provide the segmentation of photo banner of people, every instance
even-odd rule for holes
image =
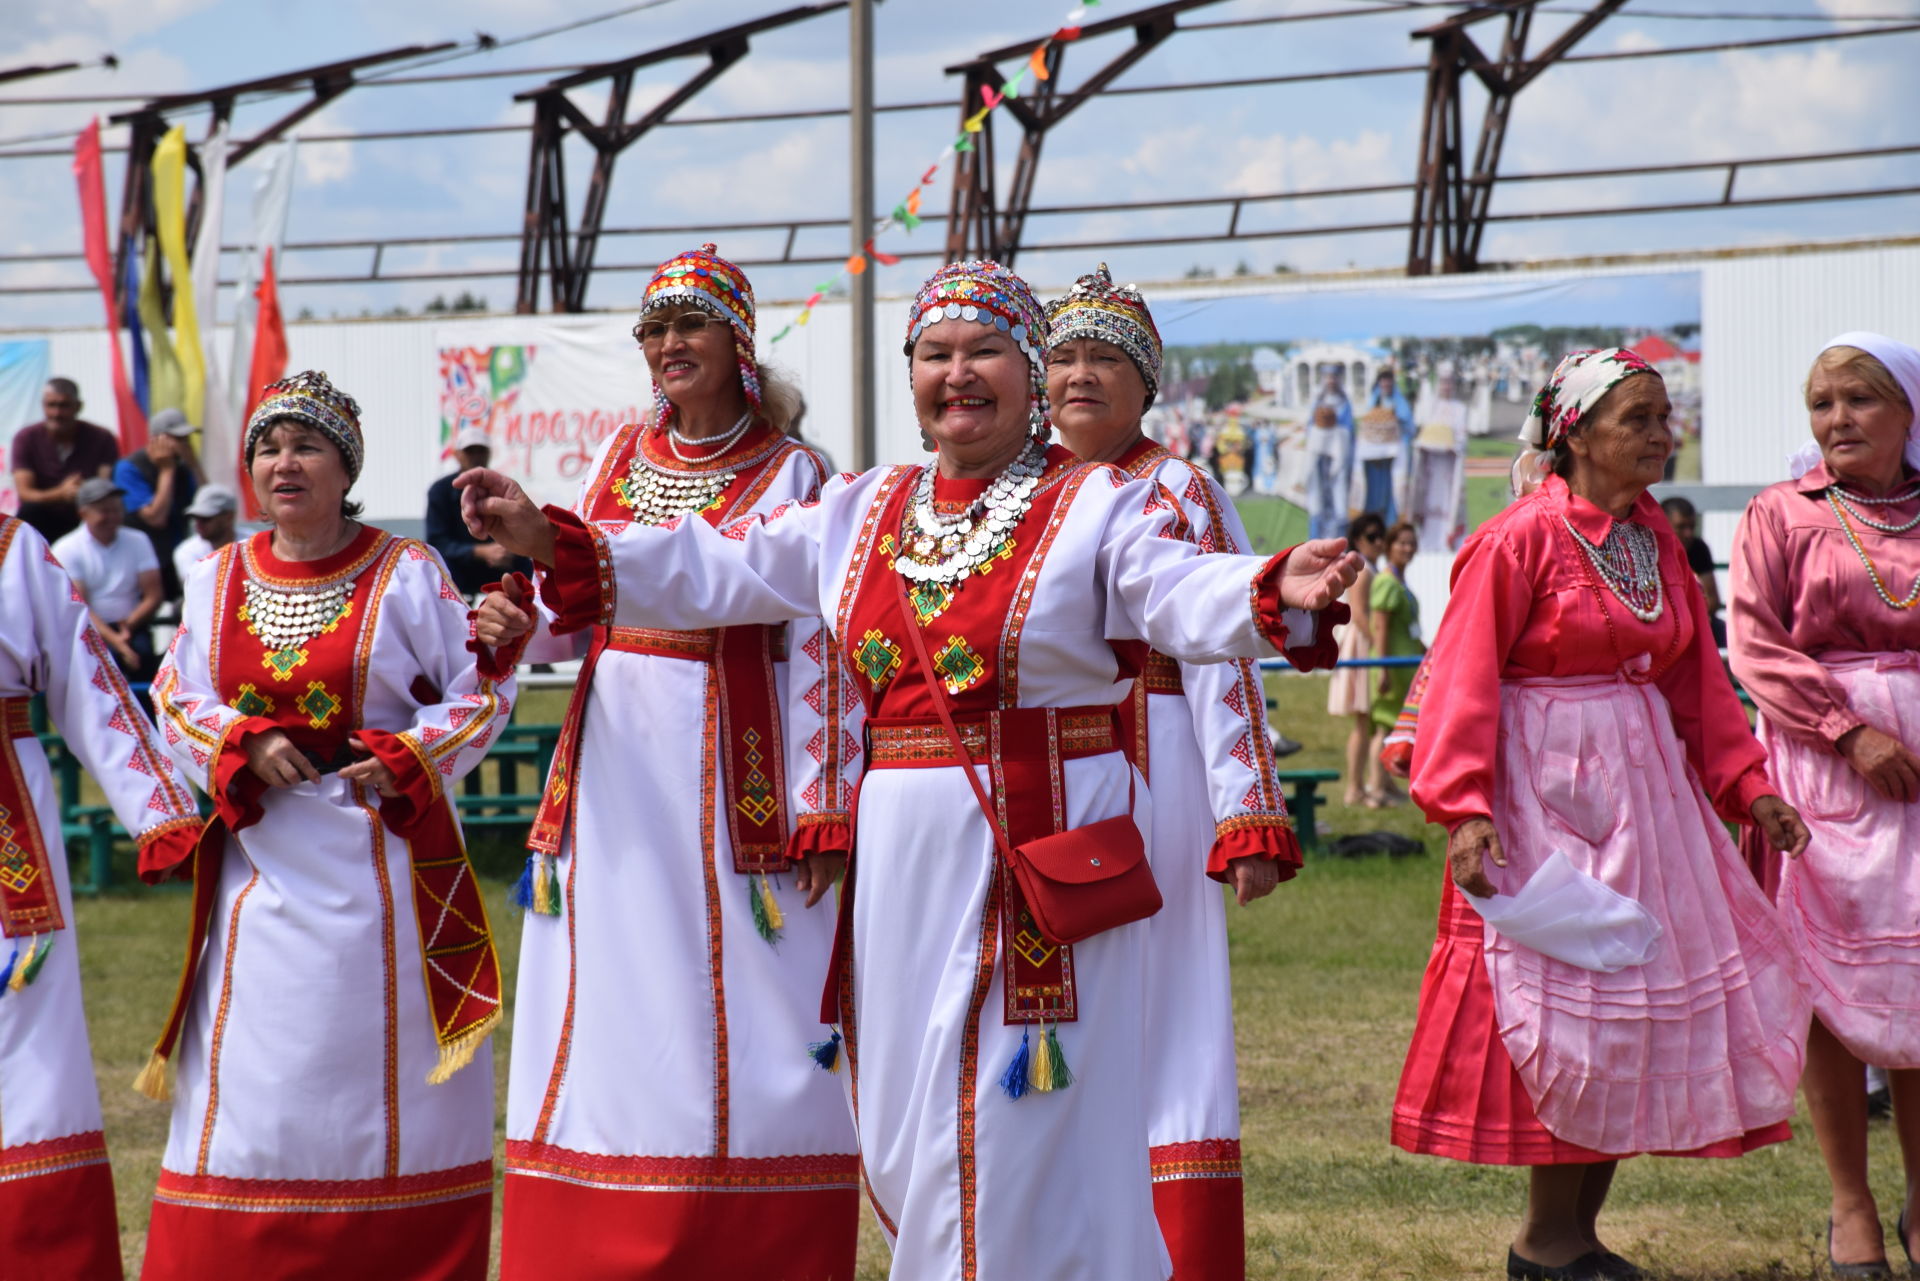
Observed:
[[[1701,337],[1699,273],[1676,272],[1536,280],[1470,280],[1430,286],[1297,290],[1170,299],[1155,308],[1166,346],[1161,393],[1146,419],[1146,430],[1177,454],[1213,468],[1255,529],[1282,530],[1288,538],[1342,536],[1351,518],[1366,510],[1414,524],[1423,553],[1453,553],[1471,529],[1505,505],[1516,437],[1540,386],[1567,351],[1617,345],[1634,349],[1664,375],[1672,400],[1676,448],[1669,479],[1697,479],[1700,474]]]

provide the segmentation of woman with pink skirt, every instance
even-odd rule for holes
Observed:
[[[1812,977],[1814,1011],[1804,1090],[1833,1187],[1829,1250],[1836,1276],[1890,1277],[1880,1217],[1867,1177],[1867,1107],[1863,1063],[1888,1068],[1907,1180],[1896,1227],[1911,1269],[1920,1172],[1920,892],[1920,623],[1920,534],[1919,351],[1875,334],[1849,332],[1833,340],[1816,358],[1805,389],[1814,439],[1789,461],[1793,478],[1764,490],[1748,507],[1734,547],[1731,653],[1734,670],[1761,710],[1761,735],[1783,794],[1801,811],[1813,835],[1805,856],[1779,869],[1777,899],[1782,924]]]
[[[1758,823],[1776,847],[1798,853],[1807,831],[1767,781],[1763,757],[1711,642],[1699,587],[1648,486],[1659,480],[1672,446],[1663,380],[1633,353],[1615,349],[1569,355],[1539,395],[1522,437],[1551,472],[1538,489],[1483,525],[1459,553],[1447,616],[1427,661],[1435,676],[1419,709],[1412,795],[1431,820],[1449,828],[1449,881],[1394,1113],[1392,1141],[1403,1149],[1477,1163],[1532,1166],[1527,1208],[1507,1258],[1509,1278],[1637,1278],[1640,1270],[1601,1244],[1596,1225],[1619,1157],[1642,1153],[1731,1156],[1787,1137],[1810,1005],[1792,947],[1719,821],[1724,816]],[[1504,920],[1555,880],[1581,905],[1546,933],[1483,926],[1481,911]],[[1637,930],[1638,955],[1607,960]]]

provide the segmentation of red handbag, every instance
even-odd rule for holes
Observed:
[[[1148,861],[1142,834],[1133,819],[1134,773],[1129,764],[1129,804],[1123,814],[1013,846],[981,783],[958,730],[905,591],[904,580],[898,580],[899,603],[913,648],[927,674],[939,715],[995,840],[1001,857],[1020,890],[1040,935],[1054,945],[1072,944],[1118,926],[1150,917],[1164,905]]]

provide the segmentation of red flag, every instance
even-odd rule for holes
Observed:
[[[104,297],[111,354],[111,372],[122,453],[129,453],[147,444],[147,420],[130,386],[119,339],[114,272],[108,247],[102,157],[97,116],[77,137],[73,170],[77,181],[82,219],[85,257]]]
[[[258,308],[254,346],[251,359],[247,400],[242,420],[244,441],[244,426],[260,403],[267,385],[283,378],[287,371],[288,353],[283,318],[278,297],[273,251],[270,246],[265,251],[261,281],[256,290]],[[260,514],[243,455],[235,463],[239,479],[239,492],[244,495],[250,519],[258,519]]]

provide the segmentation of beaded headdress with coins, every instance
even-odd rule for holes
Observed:
[[[277,421],[291,418],[324,434],[339,449],[350,483],[357,481],[364,459],[364,441],[360,424],[360,407],[352,397],[333,386],[325,372],[307,370],[266,386],[261,401],[248,420],[242,455],[250,462],[259,438]]]
[[[639,318],[644,323],[650,315],[668,306],[694,305],[728,324],[733,331],[741,385],[750,409],[756,416],[762,412],[762,396],[754,343],[755,303],[752,288],[743,271],[720,255],[712,242],[664,261],[646,286]],[[657,381],[654,388],[654,423],[664,427],[673,408]]]
[[[910,361],[915,344],[926,328],[947,319],[961,319],[993,327],[1009,336],[1029,360],[1031,379],[1030,432],[1045,438],[1051,431],[1045,380],[1046,320],[1031,287],[1022,278],[996,262],[982,259],[947,264],[928,279],[916,295],[910,309],[904,351]]]
[[[1049,323],[1047,342],[1050,347],[1070,340],[1089,338],[1109,342],[1127,354],[1139,371],[1146,387],[1145,407],[1150,407],[1156,397],[1162,366],[1163,343],[1143,296],[1135,285],[1114,286],[1108,266],[1102,262],[1093,273],[1081,276],[1067,294],[1046,305],[1046,316]]]

